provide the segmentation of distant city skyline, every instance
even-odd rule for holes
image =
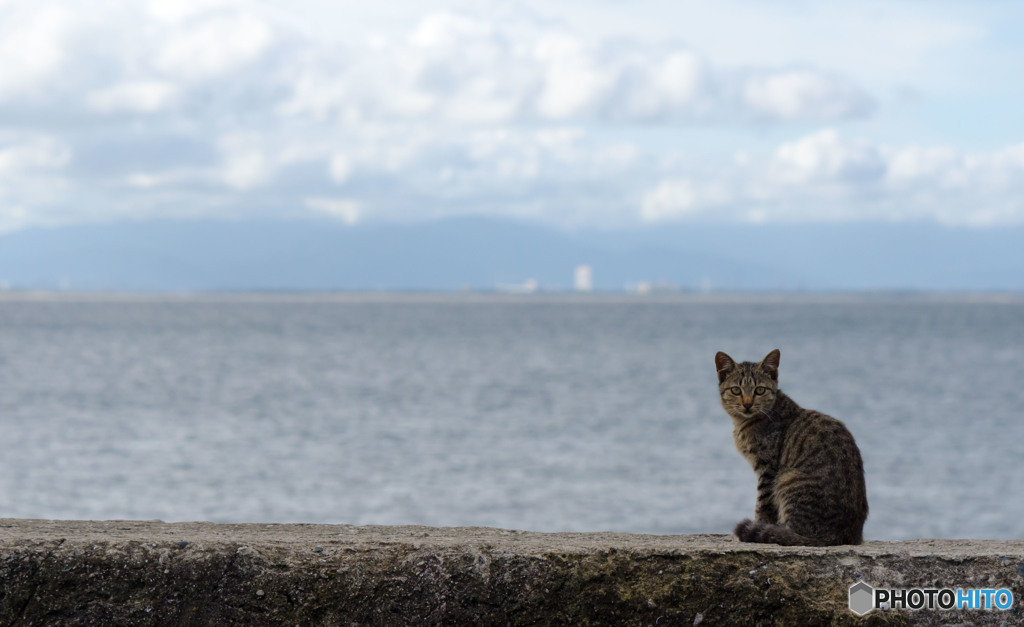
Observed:
[[[464,215],[503,217],[568,228],[615,229],[688,223],[776,224],[898,222],[998,228],[1024,223],[1024,81],[1019,81],[1024,4],[987,1],[817,3],[744,0],[614,3],[571,0],[493,2],[393,0],[372,5],[321,0],[97,0],[8,0],[0,6],[0,230],[160,219],[331,219],[341,225],[411,223]]]
[[[677,290],[693,292],[752,291],[1024,291],[1023,226],[994,229],[968,229],[924,225],[874,224],[800,225],[663,225],[633,230],[561,230],[525,222],[491,218],[455,218],[410,225],[341,225],[328,221],[148,221],[33,229],[0,235],[0,290],[162,291],[494,291],[520,293],[559,291],[628,291],[647,294]]]

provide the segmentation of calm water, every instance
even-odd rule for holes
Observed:
[[[725,532],[753,510],[756,478],[732,445],[730,422],[718,404],[713,355],[720,348],[741,359],[758,359],[775,346],[782,349],[781,386],[799,402],[844,420],[864,453],[871,511],[865,535],[876,540],[921,537],[1024,538],[1024,383],[1024,305],[987,303],[864,302],[552,302],[534,298],[513,302],[408,302],[306,302],[269,298],[256,302],[0,302],[0,517],[481,525],[537,530],[610,530],[660,533]]]

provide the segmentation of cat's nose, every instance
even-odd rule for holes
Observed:
[[[749,411],[751,408],[753,404],[753,398],[749,399],[744,399],[743,398],[742,403],[745,409]]]

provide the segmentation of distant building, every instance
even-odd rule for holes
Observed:
[[[593,278],[591,265],[580,265],[575,268],[574,281],[574,289],[578,292],[589,292],[593,290]]]
[[[640,295],[646,295],[658,293],[671,293],[683,291],[680,286],[669,282],[659,281],[641,281],[635,284],[627,284],[625,287],[626,291],[632,291]]]
[[[524,294],[536,293],[539,290],[540,286],[539,282],[535,279],[526,279],[523,283],[515,284],[499,284],[497,287],[497,291],[505,293]]]

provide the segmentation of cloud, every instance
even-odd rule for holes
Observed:
[[[353,167],[350,159],[341,153],[337,153],[331,156],[328,169],[332,180],[337,183],[343,183],[351,176]]]
[[[779,185],[812,185],[819,184],[872,182],[883,177],[887,166],[879,148],[864,141],[851,141],[841,138],[837,131],[829,129],[783,144],[775,151],[769,167],[769,176]]]
[[[441,13],[430,15],[422,19],[411,35],[410,41],[413,45],[425,47],[448,46],[456,45],[459,41],[480,41],[487,45],[491,42],[495,34],[495,29],[490,23],[456,14]]]
[[[606,98],[613,84],[613,75],[598,66],[592,54],[573,38],[559,34],[549,34],[540,38],[534,46],[533,53],[542,77],[542,87],[533,107],[542,117],[550,119],[563,119],[589,112],[597,107],[598,101]]]
[[[697,206],[693,182],[684,179],[682,180],[663,180],[653,189],[644,195],[641,207],[641,217],[646,221],[658,221],[670,218],[678,218],[684,216]]]
[[[161,21],[176,23],[220,8],[240,4],[235,0],[149,0],[147,7],[151,15]]]
[[[953,181],[961,182],[965,180],[963,176],[952,176],[948,175],[959,167],[960,157],[956,151],[948,147],[908,147],[894,152],[889,160],[889,167],[887,171],[887,179],[893,186],[900,187],[921,182],[927,182],[938,183],[944,187]]]
[[[469,213],[503,214],[563,224],[600,226],[685,219],[770,220],[931,219],[956,223],[994,224],[1024,219],[1018,203],[1024,149],[1014,145],[981,153],[909,142],[896,146],[848,135],[851,119],[868,125],[887,103],[845,70],[815,65],[815,58],[738,63],[676,39],[596,37],[570,20],[541,19],[520,6],[452,12],[407,12],[378,29],[312,24],[289,5],[243,0],[98,0],[90,11],[60,0],[0,0],[0,206],[26,224],[153,216],[289,216],[320,212],[348,221],[405,220]]]
[[[347,224],[355,224],[359,220],[361,209],[361,204],[357,201],[351,199],[329,198],[308,198],[304,200],[307,207],[314,210],[331,216],[341,220]]]
[[[70,150],[55,139],[43,136],[35,137],[24,137],[6,141],[0,140],[0,177],[11,177],[24,174],[34,170],[47,170],[60,169],[70,161]]]
[[[645,222],[653,222],[670,221],[705,216],[709,213],[730,205],[735,199],[731,187],[726,181],[707,178],[696,181],[687,178],[663,179],[653,188],[643,194],[640,206],[640,218]]]
[[[8,134],[0,133],[0,233],[41,222],[33,205],[46,205],[54,202],[54,197],[63,193],[66,187],[64,172],[72,157],[72,151],[57,139],[49,136],[20,133]]]
[[[224,158],[222,169],[222,179],[228,186],[237,190],[245,190],[268,183],[275,173],[278,165],[263,144],[263,137],[257,134],[226,135],[220,139],[218,144]]]
[[[700,100],[702,95],[709,91],[707,84],[709,71],[704,61],[696,54],[690,51],[677,50],[666,55],[648,70],[640,68],[641,72],[649,73],[647,79],[651,87],[646,91],[632,91],[631,99],[639,107],[629,107],[630,112],[640,117],[657,116],[694,107]]]
[[[72,18],[69,12],[49,4],[43,4],[37,8],[12,2],[9,6],[0,5],[0,69],[0,102],[17,96],[34,95],[38,90],[39,82],[45,79],[53,79],[65,56],[63,41]]]
[[[866,94],[850,81],[809,70],[790,70],[781,72],[754,75],[747,78],[743,87],[743,101],[757,115],[768,119],[785,120],[808,120],[815,121],[862,117],[871,112],[873,104]]]
[[[642,193],[637,204],[639,216],[646,221],[713,218],[746,221],[835,221],[876,220],[886,221],[927,220],[948,224],[982,226],[1024,222],[1024,204],[1017,199],[1024,197],[1024,143],[988,152],[965,152],[942,146],[889,146],[845,137],[831,128],[782,143],[768,156],[754,161],[747,155],[730,165],[718,164],[695,183],[696,171],[686,179],[661,179]]]
[[[425,14],[404,33],[327,41],[308,37],[307,27],[267,4],[230,0],[154,0],[145,4],[120,0],[97,0],[96,14],[76,13],[69,2],[11,0],[0,7],[0,99],[61,111],[82,104],[97,113],[201,113],[203,108],[222,107],[247,118],[299,117],[310,123],[438,123],[458,125],[629,123],[739,124],[817,122],[869,116],[872,102],[863,89],[841,75],[812,68],[749,67],[741,69],[717,67],[691,47],[670,42],[587,41],[569,28],[532,18],[508,22],[447,12]]]
[[[90,106],[99,111],[106,113],[129,112],[151,113],[165,109],[174,104],[178,91],[174,84],[166,81],[150,80],[123,83],[95,91],[88,96],[88,102]]]
[[[244,12],[224,17],[211,17],[196,24],[187,23],[177,28],[163,41],[154,61],[156,68],[170,75],[190,79],[202,79],[221,75],[255,60],[270,46],[274,39],[271,25],[256,16]]]
[[[593,45],[568,32],[539,24],[528,34],[507,32],[501,24],[450,14],[427,15],[405,38],[378,40],[362,48],[348,46],[322,55],[323,62],[309,65],[286,86],[291,95],[280,107],[281,113],[324,119],[332,116],[353,121],[397,121],[429,119],[452,124],[575,123],[610,121],[640,122],[661,121],[696,123],[711,120],[741,123],[756,121],[817,121],[869,116],[872,110],[870,98],[851,81],[812,69],[785,71],[769,68],[738,71],[717,69],[691,48],[622,42]]]

